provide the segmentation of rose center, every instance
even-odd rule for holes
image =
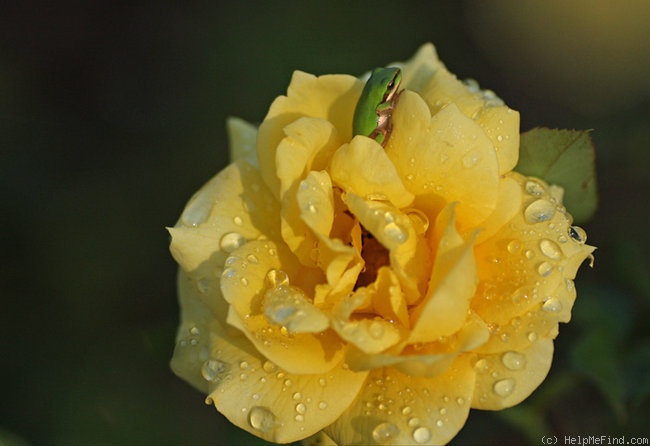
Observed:
[[[354,289],[372,284],[376,280],[379,268],[390,264],[389,251],[369,232],[362,226],[362,246],[361,255],[365,263],[365,267],[358,277]]]

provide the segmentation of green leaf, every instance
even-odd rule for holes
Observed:
[[[569,212],[573,215],[575,222],[581,224],[590,219],[597,207],[597,200],[595,166],[595,153],[593,144],[589,135],[590,131],[563,130],[543,128],[535,128],[521,135],[519,160],[515,170],[523,175],[538,177],[551,184],[561,185],[565,189],[564,203]]]

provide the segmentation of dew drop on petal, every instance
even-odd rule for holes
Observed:
[[[241,226],[243,225],[243,221],[241,217],[237,216],[236,215],[233,219],[233,221],[237,226]]]
[[[250,411],[248,417],[248,421],[251,427],[254,429],[264,433],[269,432],[274,429],[275,425],[275,416],[270,410],[265,407],[258,406],[254,406]]]
[[[539,244],[541,252],[547,257],[555,260],[560,259],[563,255],[560,247],[554,242],[550,240],[546,239],[542,239]]]
[[[488,361],[485,359],[480,359],[475,363],[474,367],[477,372],[481,373],[485,373],[487,370],[489,366]]]
[[[198,194],[198,193],[192,197],[182,213],[181,218],[182,223],[188,226],[196,227],[205,221],[209,216],[215,203],[208,194]]]
[[[213,382],[220,380],[220,376],[226,367],[225,363],[219,360],[214,359],[210,359],[203,363],[201,369],[201,373],[203,377],[206,381]]]
[[[428,442],[431,438],[431,434],[430,430],[426,427],[419,427],[413,431],[412,436],[415,442],[420,444]]]
[[[383,231],[385,236],[391,240],[399,244],[403,243],[407,240],[408,236],[407,232],[394,222],[392,222],[385,225]]]
[[[292,397],[294,400],[298,400],[302,399],[302,394],[299,392],[295,392],[292,396]]]
[[[501,397],[506,397],[510,395],[513,391],[515,386],[515,382],[514,379],[509,378],[507,379],[503,379],[495,382],[493,386],[493,390],[495,394]]]
[[[373,321],[370,325],[368,330],[370,334],[373,338],[377,339],[382,337],[384,333],[384,328],[381,323],[377,321]]]
[[[526,364],[526,359],[524,355],[520,353],[512,351],[508,351],[503,354],[501,358],[502,362],[507,369],[514,370],[520,370],[524,368]]]
[[[538,199],[527,206],[524,212],[524,216],[526,221],[531,224],[540,223],[552,219],[555,214],[555,207],[550,201],[543,199]]]
[[[303,403],[298,403],[295,407],[296,412],[300,414],[305,414],[306,410],[306,405]]]
[[[272,373],[276,371],[277,367],[273,362],[266,360],[263,365],[263,370],[268,373]]]
[[[569,235],[571,239],[580,244],[584,244],[586,242],[587,238],[586,232],[580,227],[578,226],[571,226],[569,229]]]
[[[467,154],[462,158],[462,163],[465,168],[471,168],[475,166],[480,160],[482,155],[478,152],[471,152]]]
[[[527,338],[529,341],[530,342],[535,342],[537,339],[537,335],[536,333],[531,331],[527,334]]]
[[[328,404],[324,401],[320,401],[318,405],[319,409],[324,410],[328,407]]]
[[[544,302],[542,306],[542,310],[548,312],[556,313],[561,311],[562,307],[562,305],[559,299],[552,297],[548,297],[548,298],[544,300]]]
[[[545,277],[549,275],[552,271],[553,267],[550,263],[546,262],[541,262],[537,267],[537,271],[540,276]]]
[[[508,252],[512,254],[514,254],[518,252],[521,248],[521,244],[520,242],[516,240],[512,240],[512,241],[508,243],[507,248]]]
[[[399,428],[395,424],[386,422],[378,425],[374,428],[372,432],[372,436],[375,441],[380,444],[384,444],[391,443],[394,438],[399,434]]]
[[[528,180],[525,185],[525,189],[528,194],[534,196],[539,197],[543,195],[544,193],[544,189],[543,187],[538,181],[534,180]]]
[[[246,243],[246,239],[239,233],[235,232],[231,232],[223,235],[220,241],[220,248],[227,253],[231,253]]]
[[[411,406],[405,406],[401,409],[401,413],[406,416],[412,413],[413,410]]]

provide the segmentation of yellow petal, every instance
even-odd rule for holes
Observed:
[[[307,299],[311,290],[324,279],[320,270],[303,267],[284,246],[261,240],[252,241],[235,251],[226,261],[226,266],[221,281],[221,287],[225,300],[231,305],[228,315],[228,323],[241,330],[255,347],[260,352],[286,370],[295,373],[325,373],[343,359],[343,344],[333,331],[328,329],[320,333],[292,333],[265,314],[264,301],[265,293],[280,285],[290,284],[303,291]],[[286,276],[287,280],[279,280],[279,276]],[[300,321],[295,321],[295,327],[300,327]],[[310,312],[305,318],[314,316]]]
[[[514,318],[538,307],[546,298],[555,297],[562,300],[566,297],[553,295],[566,287],[566,280],[574,277],[577,267],[591,252],[593,248],[575,241],[569,236],[570,220],[557,200],[549,194],[549,188],[541,181],[524,177],[511,172],[508,177],[518,182],[521,190],[520,209],[507,224],[503,225],[493,236],[476,246],[475,251],[480,282],[476,295],[472,301],[472,307],[488,324],[505,325]]]
[[[423,88],[421,95],[429,106],[433,114],[437,113],[440,109],[449,104],[455,104],[464,115],[471,118],[484,106],[484,102],[478,95],[474,94],[461,82],[445,68],[439,70],[430,78],[428,83]]]
[[[227,123],[227,129],[229,138],[230,156],[231,162],[239,159],[243,159],[252,165],[258,167],[256,149],[257,127],[239,118],[228,118]]]
[[[296,196],[301,218],[310,229],[321,236],[329,236],[332,227],[334,216],[334,206],[331,180],[327,172],[310,171],[304,180],[300,182]]]
[[[312,118],[301,118],[285,128],[286,137],[282,140],[277,148],[277,173],[280,180],[280,196],[282,200],[282,237],[294,253],[307,265],[314,265],[311,251],[316,241],[317,237],[303,220],[304,211],[296,199],[301,182],[305,179],[311,170],[324,170],[333,152],[340,144],[336,131],[332,124],[322,119]]]
[[[476,289],[477,281],[477,275],[473,249],[473,238],[465,242],[455,228],[454,205],[449,205],[441,213],[436,222],[435,230],[441,232],[437,246],[436,256],[427,294],[423,302],[418,305],[411,313],[412,328],[409,343],[434,341],[440,337],[450,335],[459,330],[466,320],[471,299]]]
[[[373,319],[363,318],[351,319],[352,313],[356,310],[364,303],[366,293],[358,292],[352,295],[342,299],[336,306],[332,314],[332,326],[337,332],[341,338],[355,346],[365,353],[372,354],[381,352],[397,344],[401,339],[403,330],[401,330],[395,325],[378,317]]]
[[[426,43],[419,48],[411,60],[404,63],[393,63],[389,66],[398,66],[402,67],[402,82],[403,88],[409,90],[420,93],[427,84],[432,76],[439,70],[444,68],[444,64],[438,58],[434,45],[430,43]]]
[[[339,444],[384,444],[392,445],[419,444],[441,445],[449,442],[463,426],[468,415],[470,404],[474,390],[474,372],[469,363],[469,358],[464,355],[457,358],[445,373],[431,378],[418,378],[405,375],[392,368],[377,369],[368,376],[366,384],[353,404],[336,422],[325,429],[326,433]]]
[[[342,146],[335,153],[331,161],[330,171],[333,179],[345,192],[352,192],[360,196],[378,200],[384,200],[388,201],[398,208],[403,208],[411,204],[414,196],[406,190],[393,164],[386,154],[382,146],[375,141],[364,136],[357,136],[348,144]]]
[[[486,107],[481,109],[474,118],[477,123],[484,131],[494,145],[499,163],[499,173],[504,174],[514,169],[518,161],[520,133],[519,132],[519,113],[506,106],[500,106],[496,107]]]
[[[359,220],[362,225],[389,251],[390,265],[399,279],[408,303],[412,303],[420,299],[428,278],[431,265],[428,250],[422,236],[416,233],[410,218],[393,207],[382,202],[366,200],[352,193],[348,193],[346,198],[349,209]]]
[[[285,137],[284,128],[302,117],[321,118],[333,124],[342,140],[347,141],[352,137],[352,120],[355,107],[363,87],[363,82],[352,76],[344,75],[326,75],[318,77],[303,72],[297,71],[293,75],[286,96],[280,96],[273,102],[258,132],[257,151],[262,176],[273,192],[279,199],[279,190],[278,167],[276,153],[281,140]]]
[[[340,364],[324,374],[291,374],[266,358],[254,349],[245,337],[229,333],[219,326],[211,326],[210,337],[211,343],[207,358],[202,365],[203,377],[209,387],[209,395],[205,403],[211,403],[233,423],[253,434],[270,441],[284,443],[296,441],[315,433],[336,420],[352,401],[365,381],[366,373],[349,371]]]
[[[468,118],[453,104],[448,104],[432,117],[425,102],[413,92],[405,91],[400,96],[398,104],[393,115],[393,133],[386,147],[386,153],[393,162],[404,181],[406,188],[416,196],[431,194],[439,196],[445,203],[458,201],[457,216],[461,232],[467,228],[475,227],[493,212],[497,203],[499,176],[499,166],[493,144],[483,131],[475,122]]]
[[[491,410],[498,410],[518,404],[530,395],[545,378],[551,366],[553,350],[553,343],[551,339],[540,338],[526,349],[488,355],[477,355],[474,365],[476,373],[476,386],[472,403],[472,408]]]
[[[170,249],[175,259],[184,271],[191,272],[208,262],[214,267],[220,267],[228,254],[249,240],[263,235],[270,239],[279,239],[279,206],[264,184],[257,170],[245,161],[239,160],[228,166],[200,189],[188,202],[175,228],[169,228],[172,239]]]
[[[488,328],[479,318],[471,314],[461,329],[452,336],[446,337],[432,343],[410,345],[403,349],[403,343],[386,352],[377,354],[368,354],[356,348],[350,348],[346,353],[346,361],[352,370],[366,370],[384,367],[393,367],[401,372],[413,377],[432,377],[445,372],[458,355],[475,349],[486,342],[488,335]]]

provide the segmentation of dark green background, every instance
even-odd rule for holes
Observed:
[[[577,280],[578,296],[572,324],[561,326],[553,369],[542,387],[520,407],[499,413],[473,411],[454,444],[541,444],[540,434],[650,436],[650,341],[647,321],[650,314],[649,162],[650,120],[648,89],[639,92],[638,101],[611,109],[580,109],[536,92],[535,84],[553,88],[542,72],[509,68],[507,44],[495,52],[489,31],[477,36],[475,2],[160,2],[3,2],[0,8],[0,267],[0,443],[22,441],[31,444],[255,444],[257,440],[230,426],[201,396],[169,371],[178,313],[175,288],[175,264],[169,254],[166,227],[174,224],[190,194],[227,163],[226,117],[237,116],[256,123],[262,120],[273,97],[285,93],[292,71],[360,74],[375,66],[409,58],[422,43],[432,41],[446,65],[460,77],[472,77],[497,92],[513,108],[521,111],[522,131],[537,126],[595,129],[601,206],[595,218],[586,225],[590,243],[598,246],[594,270],[583,267]],[[592,93],[596,96],[626,80],[622,70],[621,79],[613,78]],[[576,75],[589,78],[593,73],[576,64]],[[635,64],[648,67],[648,60],[634,55]],[[486,23],[499,30],[498,16]]]

